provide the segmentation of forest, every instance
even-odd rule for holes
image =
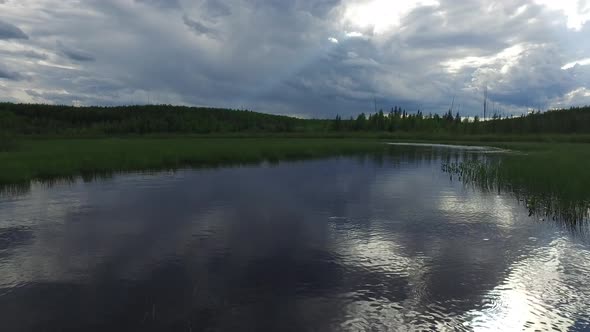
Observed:
[[[8,133],[24,135],[102,135],[125,134],[170,133],[191,133],[204,134],[216,132],[240,132],[244,131],[265,132],[287,132],[295,130],[305,122],[295,118],[265,114],[248,111],[164,105],[154,105],[111,107],[80,107],[26,104],[1,103],[0,108],[0,130]]]
[[[450,110],[443,115],[433,114],[424,115],[421,111],[411,114],[400,108],[394,106],[389,113],[385,113],[381,110],[368,116],[361,114],[355,119],[342,120],[338,115],[332,122],[331,129],[349,131],[372,131],[434,133],[460,134],[464,135],[509,134],[513,135],[524,134],[575,134],[590,133],[590,107],[582,107],[559,110],[552,110],[544,112],[536,111],[525,115],[514,117],[502,117],[495,114],[484,121],[477,116],[472,119],[462,116],[458,113],[453,114]]]
[[[511,117],[502,117],[495,115],[485,121],[477,117],[469,119],[449,110],[444,114],[424,114],[420,111],[410,113],[400,107],[393,107],[388,113],[381,110],[372,114],[363,114],[343,120],[339,115],[334,119],[305,119],[261,113],[253,111],[165,105],[121,106],[117,107],[80,107],[52,105],[0,103],[0,132],[4,135],[41,135],[76,136],[175,133],[183,134],[238,133],[333,133],[374,132],[472,135],[501,135],[552,134],[590,134],[590,106],[542,112],[536,111],[523,116]]]

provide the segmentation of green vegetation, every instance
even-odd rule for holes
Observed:
[[[289,159],[299,159],[372,152],[382,152],[388,148],[377,139],[390,140],[435,141],[439,143],[480,142],[521,152],[482,162],[447,163],[444,170],[484,189],[505,190],[524,200],[532,213],[576,222],[587,219],[590,196],[590,145],[571,143],[590,142],[590,107],[544,112],[535,112],[523,117],[503,118],[495,115],[490,119],[469,121],[450,111],[443,115],[425,115],[418,111],[411,114],[396,106],[389,113],[379,112],[348,119],[301,119],[246,111],[161,105],[117,107],[77,107],[0,103],[0,185],[21,184],[20,189],[25,188],[31,180],[43,180],[81,176],[86,179],[123,171],[155,170],[251,163]]]
[[[590,107],[574,108],[567,110],[555,110],[542,113],[540,111],[531,113],[525,116],[505,118],[495,114],[489,119],[482,121],[476,116],[472,121],[466,118],[462,118],[458,112],[454,116],[450,109],[443,117],[436,114],[425,115],[420,111],[410,114],[400,108],[395,107],[387,114],[382,111],[368,116],[361,114],[355,119],[343,120],[338,116],[333,120],[332,129],[339,131],[371,131],[417,133],[427,133],[427,137],[433,134],[439,135],[444,134],[464,137],[474,135],[492,135],[497,137],[501,135],[530,135],[529,137],[537,135],[558,134],[577,135],[590,133]]]
[[[229,165],[255,163],[263,161],[275,162],[281,160],[303,159],[383,150],[387,147],[371,140],[329,139],[236,139],[210,138],[127,138],[123,139],[108,138],[104,139],[30,139],[21,141],[19,150],[0,153],[0,184],[13,184],[24,183],[36,179],[46,180],[79,176],[90,179],[98,175],[110,174],[114,172],[146,170],[176,169],[184,167],[211,167],[221,165]]]
[[[586,144],[570,144],[506,143],[494,145],[501,147],[513,149],[522,153],[512,153],[504,155],[499,158],[489,158],[485,161],[475,160],[458,163],[451,162],[443,165],[443,170],[452,174],[458,175],[462,181],[473,184],[484,190],[503,191],[515,194],[521,200],[525,203],[531,214],[567,222],[571,227],[588,220],[590,208],[590,147]]]
[[[10,135],[8,135],[4,133],[0,133],[0,152],[14,151],[18,148],[18,144],[16,138]]]
[[[10,133],[18,135],[98,136],[130,134],[141,134],[158,133],[197,134],[247,132],[255,133],[286,132],[309,130],[315,130],[314,121],[247,111],[162,105],[127,106],[123,107],[81,107],[23,104],[0,103],[0,132]]]
[[[590,107],[574,108],[568,110],[550,111],[543,113],[535,112],[528,115],[514,118],[502,118],[496,115],[482,122],[476,117],[473,122],[449,111],[445,115],[431,114],[426,115],[419,111],[411,113],[395,106],[388,114],[381,111],[369,115],[361,114],[355,118],[343,119],[338,115],[334,120],[322,119],[303,119],[237,110],[155,105],[116,107],[79,107],[0,103],[0,132],[14,135],[71,136],[77,137],[124,135],[167,134],[223,134],[262,135],[279,133],[293,135],[339,135],[343,136],[360,135],[405,136],[432,138],[444,136],[456,139],[469,139],[479,137],[490,139],[508,136],[520,139],[541,139],[546,135],[568,135],[569,139],[590,142]]]

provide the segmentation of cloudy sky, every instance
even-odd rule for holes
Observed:
[[[380,109],[400,105],[410,111],[445,112],[455,97],[455,109],[466,115],[481,114],[483,86],[487,86],[490,98],[498,112],[520,114],[528,109],[590,104],[590,11],[590,0],[506,0],[502,1],[452,0],[397,1],[389,0],[22,0],[0,0],[0,100],[87,105],[164,103],[245,108],[266,112],[311,117],[347,116],[373,110],[375,99]]]

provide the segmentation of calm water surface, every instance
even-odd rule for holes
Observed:
[[[535,218],[511,194],[483,192],[460,183],[441,171],[441,164],[446,159],[445,148],[398,148],[399,152],[379,157],[362,156],[210,170],[189,170],[172,173],[119,175],[107,180],[32,186],[30,192],[0,196],[0,330],[5,331],[375,331],[420,330],[590,330],[590,242],[584,234],[575,234],[556,223]],[[455,152],[453,158],[472,157],[480,151]]]

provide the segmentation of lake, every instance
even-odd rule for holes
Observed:
[[[403,330],[590,330],[590,241],[583,228],[571,229],[559,222],[530,213],[518,196],[506,191],[483,190],[441,170],[444,162],[503,157],[485,150],[432,147],[392,146],[388,153],[210,169],[184,170],[173,172],[119,174],[107,179],[34,183],[27,191],[7,191],[0,196],[0,326],[3,331],[388,331]]]

